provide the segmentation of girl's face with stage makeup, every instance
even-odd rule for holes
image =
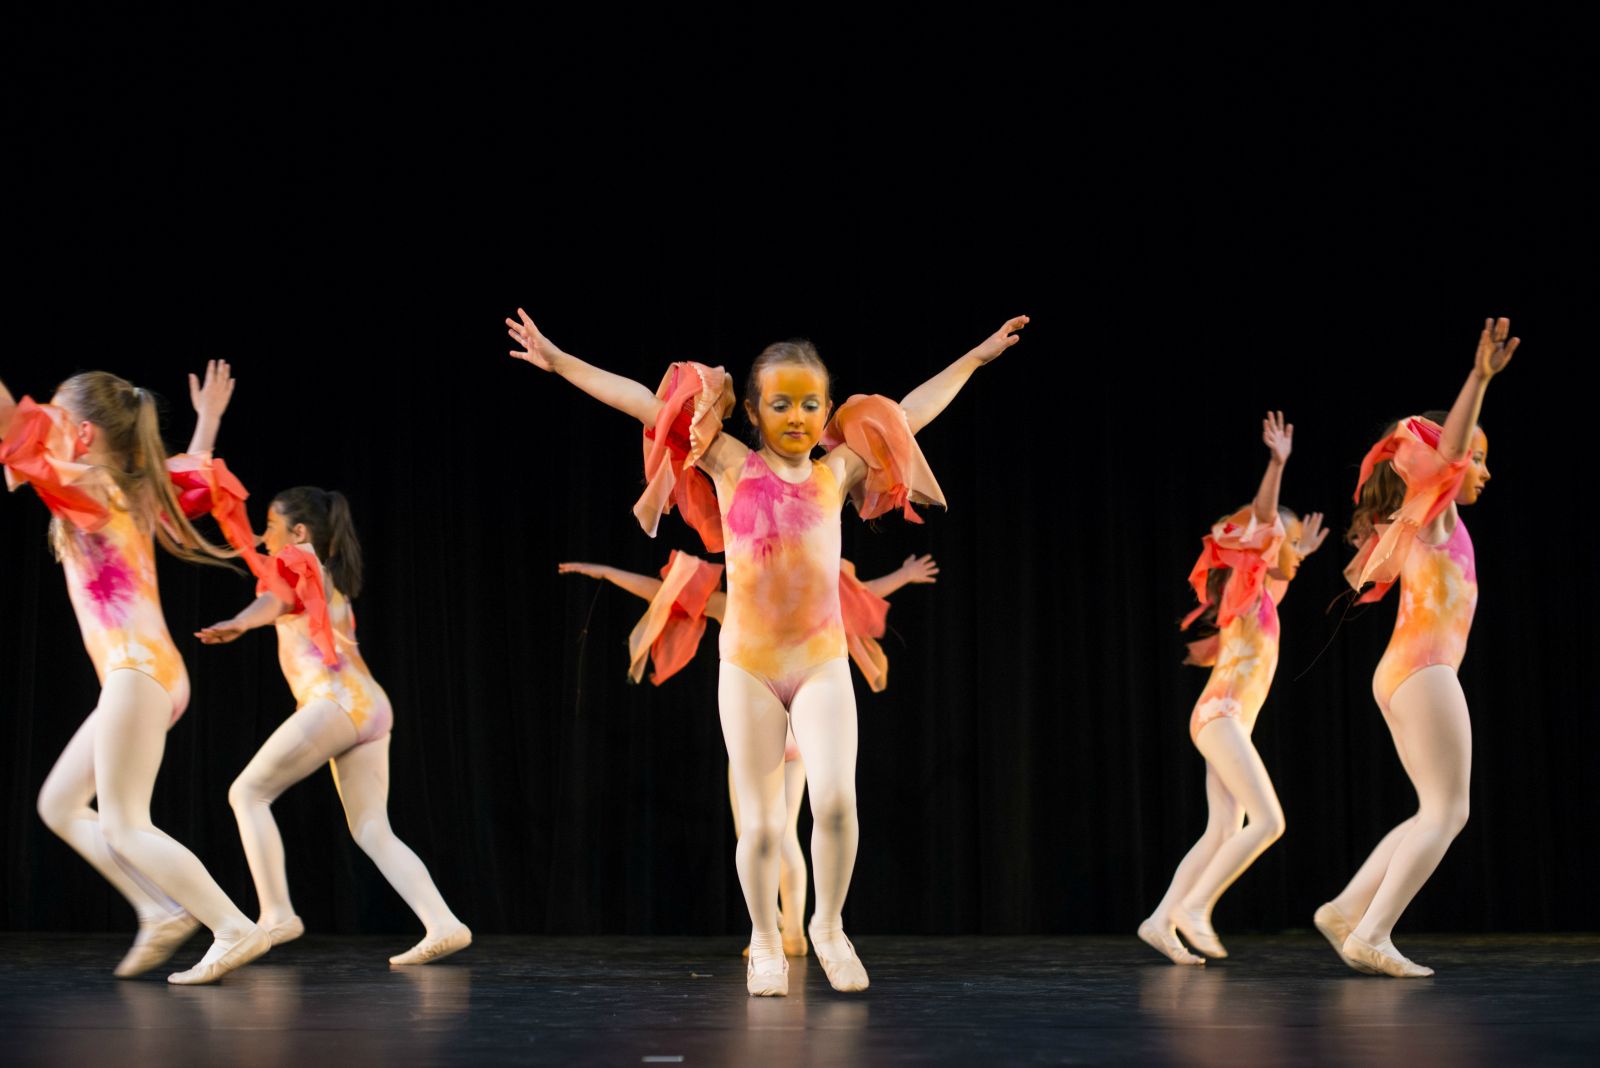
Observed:
[[[1455,499],[1457,504],[1468,505],[1475,503],[1490,479],[1491,475],[1486,463],[1487,447],[1487,439],[1481,428],[1476,428],[1469,448],[1469,467]]]
[[[799,364],[780,364],[761,371],[759,411],[750,411],[747,404],[747,414],[758,427],[765,445],[774,452],[786,458],[808,457],[820,440],[831,410],[826,375],[814,368]]]
[[[1303,535],[1303,521],[1297,518],[1285,522],[1286,534],[1281,544],[1276,566],[1268,572],[1272,577],[1288,580],[1294,578],[1303,559],[1297,548]]]
[[[279,505],[275,503],[269,508],[266,530],[263,539],[265,547],[269,553],[275,553],[289,544],[302,544],[307,540],[306,529],[302,523],[291,527],[285,514]]]

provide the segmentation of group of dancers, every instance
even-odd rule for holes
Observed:
[[[168,960],[202,924],[214,937],[203,959],[168,982],[207,984],[305,932],[291,902],[272,801],[326,763],[331,765],[352,835],[424,924],[425,937],[391,964],[425,964],[467,947],[472,937],[386,819],[391,705],[360,655],[351,603],[362,587],[361,550],[342,494],[301,486],[272,497],[260,538],[247,515],[246,490],[213,449],[235,382],[225,361],[189,378],[197,424],[187,453],[166,455],[151,394],[106,371],[73,375],[42,405],[0,389],[0,457],[10,488],[31,485],[52,513],[51,537],[101,690],[100,700],[56,762],[38,795],[41,818],[135,907],[140,931],[115,974],[136,976]],[[563,352],[520,310],[505,321],[518,357],[640,421],[647,487],[632,511],[648,535],[674,510],[724,564],[674,552],[658,579],[596,564],[562,563],[559,570],[608,580],[650,602],[629,638],[630,678],[664,682],[692,659],[710,619],[720,622],[718,699],[737,834],[736,866],[750,917],[746,989],[755,997],[787,994],[789,956],[814,951],[835,990],[864,991],[870,979],[841,922],[857,851],[855,696],[848,665],[853,659],[872,691],[887,685],[887,661],[879,644],[891,592],[938,575],[932,557],[911,555],[897,571],[863,582],[841,555],[841,517],[847,497],[864,520],[895,512],[919,524],[913,505],[944,505],[943,494],[915,439],[979,370],[1017,343],[1029,318],[1017,317],[900,400],[859,394],[834,407],[826,366],[808,341],[768,345],[747,375],[741,406],[754,432],[749,445],[722,430],[737,401],[723,368],[674,362],[655,391]],[[1360,550],[1345,574],[1366,601],[1401,583],[1399,620],[1373,689],[1419,799],[1419,811],[1388,834],[1340,895],[1317,910],[1314,923],[1353,969],[1401,977],[1432,974],[1395,950],[1390,932],[1466,819],[1471,729],[1457,675],[1476,598],[1472,549],[1456,505],[1473,503],[1489,477],[1478,415],[1488,383],[1518,347],[1503,318],[1486,322],[1473,368],[1451,411],[1400,419],[1363,461],[1350,539]],[[1227,955],[1209,922],[1217,898],[1284,830],[1283,814],[1250,734],[1277,665],[1278,603],[1301,562],[1327,538],[1320,512],[1300,518],[1277,501],[1294,428],[1272,412],[1262,427],[1271,458],[1254,502],[1216,523],[1189,578],[1197,596],[1189,661],[1214,669],[1190,719],[1191,738],[1207,762],[1208,825],[1138,935],[1179,965]],[[164,620],[155,580],[154,544],[187,561],[249,568],[258,596],[233,618],[195,631],[203,644],[225,643],[272,624],[295,707],[228,790],[259,902],[254,922],[232,902],[193,854],[153,825],[148,808],[166,736],[189,702],[187,673]],[[806,865],[796,832],[801,796],[810,788],[814,911],[805,925]],[[210,514],[227,545],[206,538],[192,521]]]

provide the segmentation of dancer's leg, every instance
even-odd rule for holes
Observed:
[[[795,736],[806,759],[813,819],[812,868],[817,900],[810,928],[813,945],[836,990],[858,990],[867,987],[867,976],[843,931],[842,910],[848,892],[858,846],[859,830],[856,805],[855,774],[858,741],[855,699],[847,661],[841,658],[820,666],[800,685],[789,707]]]
[[[172,714],[172,702],[166,691],[150,677],[134,670],[111,671],[104,683],[93,743],[101,828],[108,846],[214,932],[215,941],[193,973],[201,973],[214,963],[227,967],[190,978],[213,982],[227,970],[258,955],[253,942],[266,938],[226,895],[192,853],[153,825],[148,806],[163,754],[166,730]],[[252,945],[242,959],[229,952],[248,942]]]
[[[1394,849],[1383,878],[1352,936],[1377,948],[1390,940],[1394,924],[1430,876],[1468,818],[1471,759],[1471,726],[1465,698],[1454,671],[1446,665],[1435,665],[1409,676],[1391,696],[1388,723],[1407,756],[1407,769],[1418,796],[1418,812]]]
[[[348,827],[358,844],[423,923],[428,935],[410,952],[392,960],[396,963],[424,963],[470,944],[470,933],[445,903],[422,860],[392,832],[387,811],[390,735],[386,735],[353,747],[334,759],[335,783],[346,812]],[[442,947],[436,952],[427,952],[430,946]],[[425,959],[408,959],[413,953]]]
[[[96,792],[94,769],[94,730],[101,717],[97,711],[88,717],[75,733],[47,776],[38,796],[38,812],[45,825],[93,866],[133,907],[141,924],[159,922],[183,911],[181,907],[127,861],[119,863],[105,843],[98,813],[89,805]]]
[[[1211,956],[1226,955],[1210,926],[1211,911],[1222,894],[1285,830],[1284,817],[1269,776],[1242,723],[1227,717],[1214,720],[1201,729],[1196,744],[1227,790],[1244,809],[1247,819],[1244,828],[1224,842],[1204,867],[1172,916],[1179,929],[1201,952]]]
[[[752,994],[776,994],[788,990],[776,912],[781,848],[785,822],[784,779],[782,769],[788,718],[780,701],[763,682],[731,663],[720,664],[718,699],[721,721],[731,769],[741,831],[736,850],[736,865],[752,924],[749,988]]]
[[[1416,821],[1414,814],[1390,830],[1380,841],[1343,890],[1331,902],[1339,914],[1353,929],[1365,913],[1380,884],[1395,850]],[[1409,779],[1415,780],[1416,776],[1410,765],[1403,738],[1391,726],[1391,732],[1398,756]]]
[[[316,700],[297,710],[274,731],[228,789],[228,799],[236,817],[243,847],[258,897],[259,925],[269,929],[291,922],[295,916],[288,887],[282,838],[271,812],[271,804],[291,786],[303,780],[356,743],[356,730],[347,713],[328,700]]]
[[[1204,959],[1188,952],[1177,939],[1170,915],[1195,885],[1201,873],[1224,844],[1238,833],[1242,826],[1245,810],[1227,789],[1215,768],[1208,764],[1206,778],[1208,819],[1205,831],[1180,862],[1165,894],[1147,919],[1139,927],[1140,937],[1178,964],[1204,964]]]
[[[807,870],[805,857],[798,838],[798,821],[806,789],[806,769],[803,759],[787,760],[784,766],[786,821],[781,852],[780,875],[780,917],[785,953],[792,956],[804,956],[807,950],[804,932],[807,897]]]

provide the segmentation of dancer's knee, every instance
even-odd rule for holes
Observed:
[[[392,841],[395,837],[386,815],[348,821],[350,832],[357,845],[370,855]]]
[[[243,772],[230,785],[227,795],[228,803],[236,813],[243,812],[245,808],[252,804],[270,804],[276,798],[260,784],[249,777],[248,772]]]
[[[856,800],[853,793],[840,791],[830,793],[825,796],[814,796],[812,804],[813,823],[816,829],[828,833],[841,833],[854,827],[857,820]]]
[[[785,852],[786,824],[780,820],[747,820],[739,840],[740,849],[755,856],[764,857],[777,852]]]
[[[1470,810],[1469,800],[1466,795],[1450,798],[1435,806],[1426,806],[1419,815],[1427,822],[1432,824],[1442,832],[1452,838],[1460,833],[1468,821]]]
[[[1249,819],[1255,827],[1258,833],[1262,835],[1266,843],[1272,843],[1282,837],[1286,829],[1286,820],[1281,806],[1275,804],[1258,814],[1252,814]]]
[[[36,806],[39,816],[46,826],[59,837],[66,837],[70,825],[77,813],[78,806],[73,805],[68,799],[55,794],[47,783],[38,796]]]

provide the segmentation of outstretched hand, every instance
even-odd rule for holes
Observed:
[[[905,576],[908,583],[923,583],[930,584],[935,583],[939,568],[930,553],[919,556],[913,554],[908,556],[901,566],[900,571]]]
[[[565,354],[541,333],[525,310],[517,308],[518,320],[505,319],[509,336],[522,347],[522,351],[512,350],[508,353],[514,358],[523,360],[545,371],[553,371],[556,360]]]
[[[203,628],[194,634],[203,644],[213,645],[229,643],[241,637],[248,628],[234,620],[229,620]]]
[[[1020,341],[1019,331],[1025,327],[1030,320],[1027,315],[1010,318],[1002,327],[972,351],[981,365],[992,361],[1008,349]]]
[[[1312,554],[1322,545],[1330,532],[1323,528],[1324,515],[1319,512],[1312,512],[1305,517],[1302,524],[1301,534],[1295,545],[1295,552],[1303,558]]]
[[[1263,441],[1268,448],[1273,460],[1280,464],[1284,464],[1292,453],[1294,429],[1292,424],[1285,424],[1283,413],[1269,411],[1263,421]]]
[[[1478,344],[1475,359],[1476,370],[1485,379],[1491,378],[1504,369],[1520,343],[1520,338],[1509,336],[1509,319],[1503,317],[1498,319],[1486,319]]]
[[[605,566],[581,562],[563,562],[558,564],[558,574],[578,574],[598,579],[604,578]]]
[[[207,364],[203,383],[195,373],[188,374],[192,404],[200,419],[220,419],[231,399],[237,381],[232,378],[230,365],[224,360],[210,360]]]

